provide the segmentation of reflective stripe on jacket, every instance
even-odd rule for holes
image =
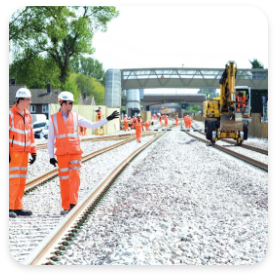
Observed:
[[[9,109],[9,152],[21,152],[36,153],[36,148],[33,131],[32,124],[32,118],[30,113],[28,110],[24,110],[24,115],[20,114],[16,104]]]
[[[56,150],[55,155],[77,154],[81,154],[82,152],[81,148],[80,147],[80,141],[79,136],[77,131],[78,129],[78,114],[74,112],[68,112],[68,116],[66,122],[62,116],[62,112],[60,111],[50,116],[52,117],[51,118],[54,126],[54,131],[56,142]]]
[[[134,125],[136,129],[136,127],[141,127],[142,129],[143,125],[143,121],[142,120],[138,121],[138,119],[134,121]]]

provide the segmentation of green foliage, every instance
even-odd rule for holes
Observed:
[[[75,81],[75,76],[70,75],[62,86],[62,90],[71,92],[74,96],[74,104],[78,104],[79,100],[79,96],[81,92],[78,88],[78,86]]]
[[[82,56],[80,56],[73,58],[70,62],[71,72],[76,73],[83,74],[94,78],[103,84],[104,84],[105,74],[105,72],[102,65],[99,61],[94,59],[90,57],[86,58]]]
[[[84,74],[78,74],[74,73],[70,75],[71,77],[75,82],[78,87],[78,90],[82,93],[86,92],[87,94],[93,96],[97,105],[104,105],[105,89],[105,87],[98,81],[94,78],[85,76]]]
[[[22,54],[18,55],[17,59],[12,62],[9,67],[9,72],[10,78],[15,78],[18,84],[25,84],[29,88],[46,88],[46,83],[50,82],[53,88],[60,88],[60,83],[59,79],[60,71],[56,64],[50,59],[46,57],[39,56],[30,49],[26,49]]]
[[[24,15],[26,12],[22,14],[21,10],[17,11],[13,16],[10,22],[10,40],[14,42],[25,41],[20,46],[24,48],[26,44],[33,49],[37,53],[47,53],[50,58],[56,63],[60,70],[59,80],[64,84],[67,80],[70,73],[69,71],[70,59],[85,54],[91,54],[95,51],[92,46],[92,40],[94,31],[99,29],[106,32],[108,22],[117,17],[119,14],[115,7],[103,6],[76,6],[72,7],[62,6],[33,6],[27,7],[29,22]]]
[[[251,62],[252,69],[258,68],[263,69],[264,69],[264,65],[256,59],[253,59],[253,61],[249,60],[250,64]]]

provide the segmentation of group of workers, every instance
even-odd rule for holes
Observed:
[[[186,128],[190,129],[191,127],[192,118],[190,116],[186,115],[184,117],[184,124]]]
[[[133,116],[133,118],[129,117],[128,118],[126,114],[124,117],[124,131],[128,131],[132,129],[135,129],[136,133],[136,138],[139,143],[141,142],[141,137],[143,126],[144,126],[146,131],[149,131],[150,123],[148,120],[143,124],[143,121],[141,117],[141,114],[136,115],[138,116]]]
[[[61,212],[62,216],[66,214],[77,204],[80,182],[81,155],[83,152],[81,149],[78,131],[78,127],[94,129],[101,127],[110,121],[119,118],[119,112],[115,111],[106,118],[101,120],[98,113],[98,122],[94,123],[85,119],[77,113],[72,111],[74,99],[73,94],[67,91],[59,93],[58,100],[61,109],[56,113],[51,115],[49,122],[48,145],[48,150],[50,159],[49,163],[55,167],[58,163],[58,174],[60,183],[61,199],[63,211]],[[37,154],[32,125],[32,118],[29,110],[31,102],[31,92],[25,88],[20,88],[16,93],[16,103],[9,109],[9,217],[26,216],[32,215],[32,211],[24,210],[22,201],[28,172],[28,156],[31,155],[29,162],[31,166],[36,160]],[[54,147],[56,148],[55,154]]]

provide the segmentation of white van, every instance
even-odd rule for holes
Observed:
[[[46,126],[48,126],[48,122],[50,121],[46,120],[44,121],[38,121],[34,123],[33,122],[33,127],[34,137],[36,138],[40,138],[40,134],[45,127]]]

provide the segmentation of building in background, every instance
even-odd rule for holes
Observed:
[[[87,94],[85,93],[83,93],[79,95],[79,103],[77,104],[82,105],[96,105],[95,100],[93,96],[87,96]]]
[[[49,121],[50,115],[50,104],[56,104],[58,95],[60,93],[60,89],[51,89],[51,85],[52,84],[48,83],[46,88],[44,89],[29,89],[31,93],[32,97],[31,100],[30,113],[33,114],[44,114]],[[16,102],[16,97],[15,99],[16,92],[19,88],[23,87],[27,87],[23,85],[14,85],[14,84],[9,86],[9,107],[13,106]]]

